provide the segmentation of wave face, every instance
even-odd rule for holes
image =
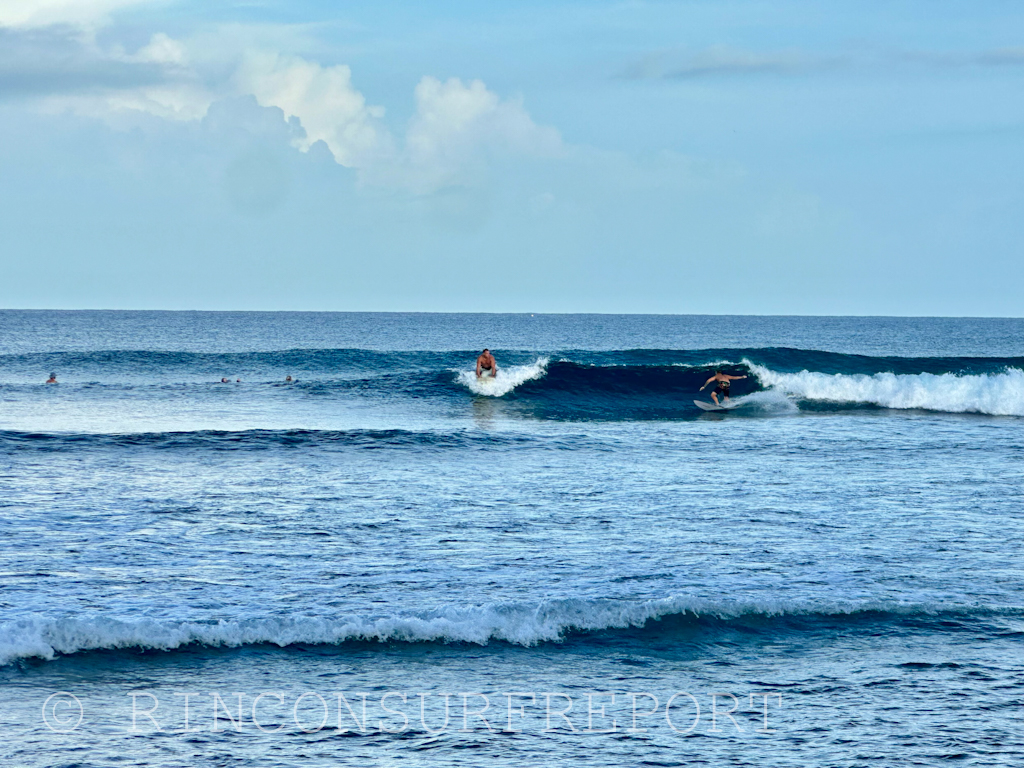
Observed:
[[[1024,369],[1024,360],[973,358],[877,358],[829,353],[774,349],[753,351],[740,357],[726,349],[691,352],[656,351],[623,353],[617,362],[612,354],[590,363],[564,359],[548,364],[544,376],[529,376],[500,392],[529,407],[532,415],[574,418],[676,418],[700,414],[691,401],[708,398],[713,385],[700,392],[700,388],[717,368],[731,375],[748,377],[733,382],[731,389],[736,415],[790,414],[800,409],[839,410],[855,406],[1024,417]],[[654,364],[655,359],[672,360],[670,364]]]
[[[702,635],[700,641],[714,643],[725,635],[747,634],[753,642],[762,643],[765,637],[792,632],[855,630],[858,626],[911,624],[917,630],[935,624],[947,632],[959,625],[968,628],[982,621],[1005,622],[1010,632],[1024,615],[1020,608],[913,604],[885,602],[825,605],[720,603],[677,596],[641,601],[564,599],[532,604],[497,604],[443,609],[418,615],[377,617],[345,616],[336,618],[274,617],[205,622],[158,620],[131,621],[103,618],[26,619],[0,623],[0,666],[31,658],[51,660],[62,655],[105,650],[171,651],[195,645],[213,648],[268,644],[284,647],[299,645],[338,645],[357,642],[477,644],[500,642],[527,647],[564,641],[573,635],[628,631]]]
[[[318,416],[331,411],[327,401],[353,403],[376,399],[414,404],[417,412],[453,412],[474,400],[494,401],[506,416],[561,420],[695,419],[704,415],[692,401],[710,398],[710,389],[699,390],[716,368],[744,378],[733,382],[734,417],[857,408],[930,410],[937,412],[1024,416],[1024,358],[940,357],[879,357],[787,348],[581,351],[545,352],[498,350],[499,372],[496,378],[474,376],[475,352],[381,352],[353,349],[322,349],[220,354],[214,353],[122,351],[0,355],[0,396],[39,410],[50,407],[46,397],[68,408],[88,408],[90,403],[105,404],[113,414],[121,403],[156,402],[170,404],[179,398],[228,416],[246,410],[305,415],[301,426],[332,427],[338,422],[319,423]],[[239,431],[237,421],[212,419],[201,423],[215,430],[224,422],[228,431]],[[60,387],[51,389],[40,384],[49,371],[59,372]],[[282,419],[245,421],[248,427],[278,428]],[[8,422],[0,425],[25,432],[24,423]],[[149,431],[170,432],[163,421]],[[218,383],[228,377],[230,387]]]
[[[319,379],[328,374],[380,373],[413,370],[470,370],[479,351],[403,351],[389,352],[358,349],[294,349],[268,352],[186,352],[133,350],[0,354],[0,382],[24,374],[29,382],[36,382],[40,371],[56,370],[80,380],[122,382],[126,377],[149,382],[154,376],[163,381],[182,374],[190,381],[201,380],[204,373],[232,376],[237,373],[276,374],[279,370]],[[627,366],[649,367],[680,365],[708,368],[716,363],[746,359],[781,372],[813,371],[848,374],[899,373],[994,373],[1009,368],[1024,368],[1024,357],[920,357],[874,356],[778,347],[692,349],[631,349],[604,351],[570,350],[494,350],[500,366],[532,364],[547,358],[596,367]]]

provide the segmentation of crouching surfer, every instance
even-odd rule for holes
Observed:
[[[725,374],[720,370],[716,370],[713,376],[708,379],[700,388],[700,392],[706,387],[713,382],[718,382],[715,390],[711,392],[711,397],[716,405],[720,405],[717,395],[722,394],[723,398],[723,402],[728,402],[731,381],[744,379],[748,376],[736,376]]]
[[[478,357],[476,363],[476,375],[479,379],[482,376],[484,371],[490,371],[490,378],[496,377],[497,371],[497,365],[494,357],[486,347]]]

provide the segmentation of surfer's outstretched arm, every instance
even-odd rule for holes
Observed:
[[[701,391],[708,385],[716,380],[716,376],[712,376],[700,387],[699,391]]]
[[[727,379],[732,380],[738,380],[747,378],[747,376],[746,375],[740,376],[728,375]]]

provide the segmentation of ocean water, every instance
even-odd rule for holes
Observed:
[[[14,766],[690,766],[1024,765],[1024,320],[989,319],[0,311],[0,764]],[[730,412],[705,414],[692,402],[715,367],[737,375]],[[471,371],[483,346],[496,352],[500,376],[481,384]]]

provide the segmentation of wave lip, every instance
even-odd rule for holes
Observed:
[[[547,371],[548,358],[543,357],[530,364],[505,367],[499,367],[496,376],[492,377],[487,373],[478,378],[475,373],[475,369],[467,371],[459,371],[456,380],[475,394],[480,396],[501,397],[511,392],[520,385],[526,382],[544,377]]]
[[[763,385],[804,400],[871,404],[892,409],[916,409],[955,413],[975,413],[1004,416],[1024,416],[1024,370],[1009,367],[1001,373],[971,374],[942,373],[897,374],[893,373],[855,374],[828,374],[804,370],[796,373],[781,373],[745,360],[746,364]]]
[[[1024,608],[911,604],[884,601],[828,604],[772,602],[719,602],[682,596],[645,600],[579,599],[550,600],[537,603],[504,603],[451,607],[413,615],[363,617],[356,615],[317,618],[283,616],[213,621],[162,620],[150,619],[134,621],[101,617],[85,618],[30,618],[0,623],[0,666],[28,658],[47,659],[88,651],[125,649],[170,651],[188,646],[227,647],[268,644],[284,647],[297,644],[338,645],[347,642],[466,643],[485,645],[494,640],[527,647],[564,640],[568,634],[644,628],[649,622],[673,618],[681,621],[757,622],[799,619],[846,622],[875,617],[884,620],[914,620],[992,616],[1022,617]]]

